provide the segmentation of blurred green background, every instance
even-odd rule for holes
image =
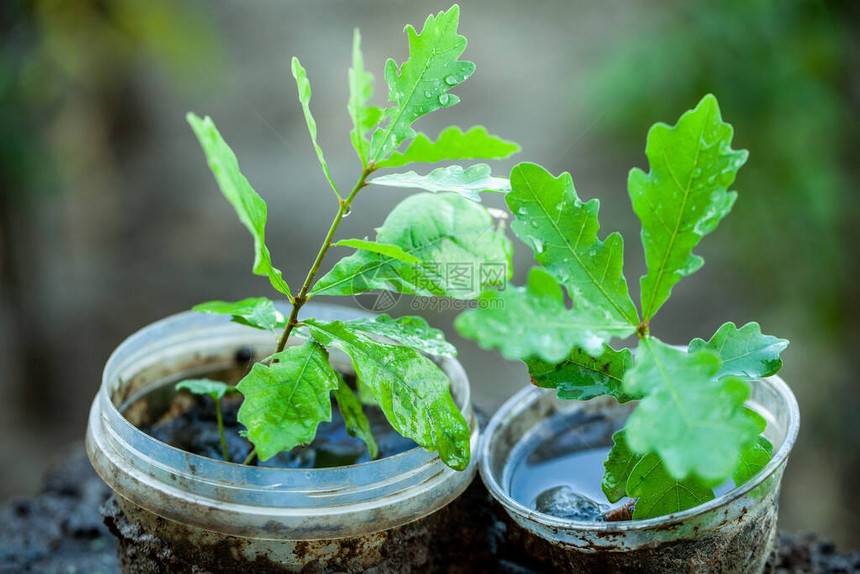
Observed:
[[[300,56],[314,88],[313,108],[334,178],[347,185],[359,169],[349,144],[346,81],[353,27],[361,27],[367,64],[377,78],[378,103],[384,57],[406,58],[404,22],[420,26],[428,13],[448,8],[446,2],[221,2],[106,0],[13,0],[0,7],[0,399],[0,498],[34,491],[54,451],[82,437],[105,358],[123,338],[146,324],[199,302],[269,294],[265,280],[251,275],[251,241],[216,188],[183,114],[188,111],[212,115],[239,157],[243,170],[270,206],[268,241],[276,263],[296,285],[308,268],[335,208],[310,146],[288,65],[290,55]],[[678,286],[652,327],[665,340],[681,344],[696,336],[708,338],[722,322],[758,320],[767,333],[791,339],[783,373],[801,401],[802,431],[784,479],[780,527],[793,532],[814,530],[850,547],[860,547],[860,498],[854,490],[860,471],[860,386],[857,382],[860,254],[860,153],[860,10],[857,3],[804,0],[539,2],[463,1],[460,30],[470,39],[465,57],[477,63],[477,74],[457,90],[461,104],[420,121],[431,135],[447,124],[480,125],[523,145],[524,152],[494,168],[502,175],[518,160],[538,161],[554,172],[571,171],[581,198],[600,197],[603,234],[619,229],[628,239],[625,266],[635,297],[643,267],[637,223],[625,191],[628,169],[646,165],[643,151],[648,127],[656,121],[673,121],[709,91],[718,96],[725,119],[735,125],[735,147],[751,150],[735,186],[740,195],[732,215],[698,248],[708,265]],[[524,369],[459,338],[451,329],[452,313],[426,313],[430,323],[449,332],[471,377],[478,406],[490,412],[527,381]],[[404,194],[379,188],[360,196],[340,236],[367,236]],[[521,284],[532,254],[517,244],[515,281]],[[411,313],[406,297],[395,312]]]

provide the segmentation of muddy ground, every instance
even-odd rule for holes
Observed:
[[[98,508],[110,498],[110,492],[93,471],[80,444],[59,454],[55,463],[43,477],[41,492],[36,496],[11,499],[0,505],[0,573],[91,574],[112,574],[118,571],[114,540],[104,524]],[[457,557],[458,572],[497,572],[513,574],[527,574],[539,572],[510,551],[505,542],[505,528],[480,481],[476,481],[467,493],[465,502],[474,506],[472,524],[481,525],[476,529],[459,529],[452,531],[452,536],[472,536],[476,543],[470,546],[477,550],[467,557]],[[774,553],[769,567],[776,573],[803,572],[827,573],[832,572],[860,572],[860,552],[843,552],[832,543],[810,534],[794,536],[782,533],[778,551]],[[442,564],[442,571],[451,571]]]

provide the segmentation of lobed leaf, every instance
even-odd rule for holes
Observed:
[[[221,381],[217,381],[206,378],[201,379],[190,379],[184,380],[176,384],[175,389],[178,391],[183,390],[187,390],[192,393],[198,395],[208,395],[217,401],[221,399],[228,393],[233,392],[237,392],[236,388]]]
[[[603,464],[605,470],[601,484],[601,489],[609,501],[614,503],[627,496],[627,484],[631,473],[638,463],[642,460],[643,456],[631,450],[624,438],[625,430],[623,429],[613,434],[613,446]]]
[[[438,109],[452,106],[459,102],[459,98],[447,91],[468,78],[474,71],[474,63],[457,60],[466,48],[466,38],[458,34],[459,7],[455,4],[446,12],[428,16],[420,35],[410,24],[406,28],[409,45],[410,58],[399,67],[392,58],[386,61],[385,78],[389,88],[389,99],[393,105],[383,110],[381,124],[371,136],[371,163],[376,163],[390,155],[404,141],[417,135],[410,125],[423,115]]]
[[[721,365],[716,377],[721,377],[729,375],[754,380],[776,374],[783,367],[779,355],[788,345],[790,341],[762,334],[760,327],[755,321],[748,323],[739,329],[730,321],[721,326],[707,343],[701,339],[693,339],[688,346],[688,352],[695,352],[706,347],[720,355]]]
[[[534,250],[535,258],[559,281],[564,284],[575,304],[583,302],[606,313],[615,322],[622,321],[636,326],[639,322],[637,310],[628,293],[627,283],[622,271],[623,261],[623,240],[618,233],[611,233],[604,242],[597,238],[599,201],[595,199],[583,204],[576,193],[570,174],[566,173],[556,178],[539,165],[528,163],[516,165],[511,174],[511,192],[504,198],[515,217],[512,229],[517,236]]]
[[[328,352],[315,341],[309,341],[300,346],[292,347],[273,356],[273,363],[268,366],[258,362],[237,386],[245,397],[238,414],[238,419],[246,428],[245,436],[254,444],[258,457],[264,461],[281,452],[312,441],[316,434],[318,423],[331,420],[331,405],[330,392],[338,388],[339,376],[328,363]]]
[[[447,341],[443,332],[430,326],[423,317],[406,316],[393,319],[384,313],[370,319],[353,319],[345,323],[351,329],[374,335],[379,335],[400,344],[437,357],[457,357],[457,348]]]
[[[461,195],[475,202],[481,202],[480,192],[484,191],[493,192],[506,192],[510,190],[510,184],[507,179],[492,177],[490,165],[484,164],[477,164],[465,169],[460,166],[452,166],[439,168],[423,176],[413,171],[382,176],[372,179],[369,183],[379,185],[406,188],[417,188],[436,193],[450,191]]]
[[[746,382],[733,378],[715,379],[721,363],[716,353],[704,349],[691,353],[671,347],[652,337],[641,340],[633,368],[627,371],[624,380],[624,391],[645,396],[628,419],[625,438],[632,449],[640,454],[655,453],[662,459],[669,473],[681,481],[694,473],[709,483],[720,483],[731,475],[737,464],[740,449],[753,441],[758,432],[756,425],[745,413],[743,404],[750,392]]]
[[[738,464],[732,474],[732,479],[736,486],[739,486],[747,481],[764,468],[771,459],[773,454],[773,446],[768,439],[762,436],[758,436],[752,443],[746,446],[740,451]]]
[[[448,378],[434,363],[414,349],[379,342],[339,321],[326,322],[308,318],[304,323],[310,330],[312,337],[321,344],[339,348],[351,357],[357,376],[372,392],[377,403],[394,429],[403,436],[411,439],[428,450],[437,451],[445,464],[457,470],[463,470],[468,466],[470,454],[470,428],[451,397]]]
[[[377,168],[389,168],[398,167],[412,163],[430,163],[447,160],[476,159],[501,159],[506,158],[521,150],[518,144],[487,133],[485,127],[475,126],[464,133],[459,127],[451,126],[442,131],[435,142],[431,141],[425,134],[419,133],[403,153],[394,151],[389,158],[377,162]]]
[[[592,355],[599,356],[603,353],[605,343],[614,336],[624,337],[633,333],[635,327],[619,322],[613,322],[600,313],[587,309],[569,309],[565,306],[563,292],[556,279],[541,267],[534,267],[530,271],[526,288],[511,287],[501,291],[488,290],[479,297],[480,305],[459,315],[455,321],[455,327],[463,336],[474,340],[485,349],[497,349],[508,359],[525,359],[536,357],[550,363],[563,361],[576,346]]]
[[[739,461],[732,475],[735,485],[739,486],[751,478],[767,465],[773,455],[773,446],[768,439],[760,435],[767,429],[767,421],[759,413],[745,406],[744,413],[755,427],[758,434],[753,441],[744,446],[739,453]]]
[[[231,320],[240,324],[264,330],[268,330],[276,334],[284,329],[286,325],[286,318],[275,307],[274,303],[267,298],[262,297],[258,298],[248,298],[235,302],[213,301],[203,303],[193,306],[192,311],[214,314],[232,315]]]
[[[643,319],[649,321],[670,295],[673,286],[682,278],[698,270],[704,259],[691,253],[701,239],[716,228],[720,220],[730,211],[737,194],[726,190],[734,181],[737,171],[747,160],[746,150],[732,150],[730,145],[734,129],[722,121],[717,101],[713,95],[706,95],[694,109],[685,113],[674,127],[658,123],[648,133],[646,152],[650,167],[649,174],[637,168],[630,171],[628,186],[634,210],[643,225],[641,234],[648,270],[641,280],[641,295]]]
[[[695,476],[691,476],[681,480],[677,479],[669,473],[660,457],[652,453],[642,458],[632,470],[627,482],[627,494],[632,497],[638,497],[633,514],[633,520],[644,519],[667,515],[698,506],[714,498],[714,492],[709,486]]]
[[[420,261],[420,265],[410,264],[388,254],[375,253],[363,250],[341,260],[314,285],[310,295],[352,295],[375,289],[384,289],[407,294],[471,299],[478,295],[485,285],[503,284],[510,275],[511,244],[503,229],[483,207],[454,194],[417,194],[407,198],[395,207],[378,230],[377,243],[393,245]]]
[[[363,410],[361,401],[341,376],[338,387],[333,391],[333,395],[338,404],[339,409],[345,423],[346,430],[349,435],[360,439],[367,445],[371,458],[375,459],[378,455],[379,449],[371,430],[370,424]]]
[[[613,396],[620,402],[626,402],[635,399],[624,391],[622,383],[624,374],[633,364],[632,354],[629,349],[616,350],[605,344],[601,356],[595,357],[577,347],[561,362],[547,362],[535,357],[530,358],[525,361],[533,383],[539,387],[557,389],[559,399],[587,400],[598,396],[607,395]]]
[[[327,180],[335,194],[340,198],[339,193],[329,171],[329,169],[322,150],[317,141],[317,128],[316,123],[309,106],[312,93],[310,84],[305,70],[302,66],[297,58],[293,56],[291,64],[292,74],[296,81],[300,101],[310,136],[320,164]]]
[[[273,267],[269,250],[265,244],[265,229],[267,217],[267,207],[264,201],[253,189],[239,169],[237,158],[218,131],[213,121],[208,116],[202,119],[190,112],[187,119],[198,139],[206,155],[209,165],[222,193],[234,208],[240,220],[251,233],[255,244],[255,257],[253,273],[268,277],[273,287],[293,300],[289,287],[282,277],[281,271]]]
[[[378,123],[382,112],[378,107],[368,105],[373,89],[372,90],[373,75],[364,70],[364,62],[360,47],[361,39],[359,30],[355,28],[353,46],[353,62],[348,74],[350,92],[347,108],[353,123],[353,128],[350,133],[352,143],[364,168],[367,166],[370,142],[367,136]]]

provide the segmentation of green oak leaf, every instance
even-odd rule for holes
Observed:
[[[509,180],[492,176],[490,166],[486,164],[477,164],[465,169],[457,165],[435,169],[427,175],[420,175],[413,171],[382,176],[372,179],[369,183],[379,185],[404,188],[417,188],[436,193],[448,191],[457,193],[473,201],[481,202],[480,192],[506,192],[510,190]]]
[[[373,93],[372,85],[373,76],[364,69],[364,62],[360,47],[361,39],[359,30],[355,28],[353,46],[353,62],[349,72],[349,98],[347,108],[353,123],[353,128],[350,133],[352,144],[363,166],[367,166],[370,142],[368,136],[372,129],[378,124],[382,112],[378,107],[367,105]]]
[[[633,519],[638,520],[667,515],[697,506],[715,498],[713,490],[694,475],[679,481],[669,473],[660,457],[652,453],[642,458],[631,471],[627,483],[627,495],[638,499],[634,508]]]
[[[349,435],[361,439],[367,446],[372,459],[378,457],[379,449],[371,430],[370,424],[362,408],[362,403],[350,387],[341,377],[337,388],[332,393],[338,404],[339,410],[344,420],[346,430]]]
[[[367,406],[376,406],[376,401],[372,389],[365,384],[363,382],[360,378],[356,377],[356,393],[361,403]]]
[[[654,452],[662,459],[669,473],[675,478],[684,479],[693,474],[710,483],[719,483],[729,477],[737,464],[739,450],[754,439],[758,433],[754,422],[745,414],[743,403],[750,393],[747,382],[729,377],[717,381],[716,375],[720,367],[720,359],[714,352],[703,349],[691,354],[667,345],[652,337],[640,340],[634,366],[625,373],[624,391],[644,397],[628,419],[625,438],[632,449],[641,454]]]
[[[207,395],[217,401],[223,398],[227,393],[238,392],[236,388],[221,381],[217,381],[206,378],[201,379],[192,379],[184,380],[176,384],[175,389],[178,391],[183,389],[197,395]]]
[[[605,344],[602,354],[596,358],[579,348],[574,348],[572,352],[560,362],[549,363],[538,358],[533,357],[525,360],[530,375],[534,384],[540,387],[557,389],[559,399],[587,400],[598,396],[607,395],[613,396],[620,402],[626,402],[635,399],[622,390],[623,374],[633,365],[632,355],[629,349],[616,350]]]
[[[576,193],[571,176],[567,172],[556,178],[539,165],[528,163],[516,165],[511,174],[511,192],[504,197],[515,218],[511,230],[534,250],[536,260],[565,285],[575,303],[583,302],[605,311],[612,319],[635,325],[639,323],[637,310],[629,295],[626,280],[622,272],[623,260],[623,238],[617,233],[612,233],[603,242],[597,238],[599,201],[595,199],[582,204]]]
[[[383,336],[397,343],[402,344],[434,356],[456,357],[457,351],[453,345],[446,341],[444,334],[441,330],[430,327],[426,320],[417,316],[405,316],[394,319],[385,313],[371,318],[363,318],[351,320],[344,323],[351,329],[375,335]]]
[[[518,144],[487,133],[485,127],[475,126],[464,133],[459,127],[451,126],[442,131],[435,142],[431,141],[425,134],[419,133],[402,154],[396,151],[387,159],[377,162],[377,168],[389,168],[398,167],[412,163],[430,163],[447,160],[474,159],[501,159],[506,158],[521,150]]]
[[[414,265],[420,264],[420,260],[415,256],[405,252],[400,246],[384,244],[367,240],[353,239],[347,239],[332,243],[335,246],[352,247],[358,249],[367,251],[389,257],[399,261]]]
[[[312,143],[325,176],[332,189],[339,198],[340,196],[331,175],[322,150],[317,141],[317,127],[316,122],[310,110],[311,88],[306,72],[297,57],[293,57],[291,65],[292,74],[296,81],[299,97]]]
[[[737,487],[744,483],[757,474],[760,470],[764,468],[771,459],[773,454],[773,446],[768,439],[762,436],[758,436],[753,443],[749,444],[740,451],[740,456],[738,464],[732,475],[732,479]]]
[[[330,392],[338,388],[339,376],[328,363],[328,353],[316,341],[309,341],[300,346],[292,347],[273,356],[274,362],[268,366],[258,362],[237,386],[245,397],[238,414],[238,419],[247,429],[244,434],[255,446],[258,457],[264,461],[281,452],[303,444],[308,444],[314,439],[319,422],[331,420],[331,405]]]
[[[625,323],[612,321],[598,312],[587,309],[568,309],[565,305],[563,292],[556,279],[541,267],[534,267],[530,271],[526,288],[509,287],[503,291],[487,290],[479,297],[480,305],[459,315],[455,321],[455,326],[462,336],[475,340],[482,347],[488,349],[498,349],[503,356],[511,360],[536,357],[550,363],[560,362],[569,355],[574,347],[578,347],[595,356],[600,356],[603,352],[605,343],[614,336],[625,337],[633,333],[634,327]]]
[[[703,259],[692,252],[702,238],[716,228],[720,221],[730,210],[738,194],[726,190],[734,182],[737,171],[746,161],[748,155],[745,150],[732,150],[730,145],[734,129],[722,121],[717,101],[713,95],[706,95],[694,110],[686,112],[673,128],[658,122],[649,131],[646,150],[651,171],[647,174],[639,168],[630,171],[628,187],[634,210],[642,225],[641,237],[645,252],[648,272],[641,279],[641,296],[643,319],[648,322],[668,298],[674,285],[682,278],[695,272],[703,265]]]
[[[459,98],[447,91],[465,80],[473,73],[475,66],[472,62],[457,60],[466,48],[466,38],[458,34],[459,7],[455,4],[446,12],[428,16],[420,35],[410,24],[405,29],[409,43],[410,58],[399,67],[393,59],[388,59],[385,66],[385,78],[389,88],[389,100],[393,105],[383,110],[381,124],[371,136],[371,164],[388,157],[404,141],[417,135],[410,125],[423,115],[438,109],[452,106],[459,102]]]
[[[350,356],[358,378],[372,391],[378,405],[394,429],[404,437],[410,438],[427,450],[438,451],[441,460],[452,469],[463,470],[468,466],[470,454],[470,431],[467,423],[454,402],[449,390],[449,382],[445,374],[430,360],[412,348],[381,343],[339,321],[326,322],[307,318],[304,322],[309,329],[312,337],[322,345],[337,347]]]
[[[485,285],[502,284],[510,275],[511,244],[502,225],[497,223],[485,208],[458,195],[421,193],[410,196],[395,207],[378,230],[377,243],[398,246],[404,252],[419,259],[420,265],[411,264],[389,255],[362,250],[341,260],[314,285],[310,296],[359,294],[373,289],[383,289],[421,296],[444,296],[459,299],[473,299]]]
[[[282,277],[281,271],[272,266],[270,253],[265,244],[265,229],[267,217],[267,207],[264,201],[253,189],[239,169],[237,158],[218,131],[213,121],[208,116],[202,119],[190,112],[187,119],[200,142],[208,160],[209,165],[222,193],[234,208],[240,220],[251,233],[255,244],[255,257],[253,273],[268,277],[273,287],[293,300],[289,287]]]
[[[717,375],[719,377],[730,375],[754,380],[776,374],[783,366],[779,355],[788,345],[790,341],[762,334],[760,326],[754,322],[748,323],[739,329],[730,321],[721,326],[707,343],[701,339],[695,339],[690,342],[688,349],[690,353],[706,348],[716,352],[720,357],[722,363]]]
[[[234,322],[244,325],[264,330],[268,330],[276,334],[284,329],[286,325],[286,318],[275,307],[273,302],[267,298],[262,297],[258,298],[248,298],[235,302],[213,301],[203,303],[193,306],[192,311],[214,314],[231,315]]]
[[[732,478],[736,486],[739,486],[757,474],[771,459],[773,452],[773,446],[768,439],[760,435],[766,430],[767,422],[760,414],[746,406],[743,412],[756,428],[757,435],[753,441],[744,446],[740,451],[738,464],[732,474]]]
[[[642,459],[643,455],[638,454],[631,450],[624,439],[625,430],[623,429],[613,435],[613,446],[603,464],[605,470],[601,484],[601,489],[609,501],[614,503],[627,496],[627,485],[631,472]]]

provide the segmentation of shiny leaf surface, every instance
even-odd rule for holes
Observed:
[[[428,296],[444,296],[459,299],[475,298],[484,285],[503,284],[510,275],[511,244],[503,229],[483,207],[454,194],[424,194],[409,196],[392,211],[378,230],[377,243],[393,245],[420,261],[419,265],[407,263],[389,255],[360,251],[341,260],[314,285],[311,295],[346,295],[362,293],[374,289],[384,289],[401,293]]]
[[[461,471],[467,467],[470,455],[470,433],[468,425],[451,397],[448,378],[434,363],[413,349],[379,342],[339,321],[326,322],[308,318],[305,323],[310,330],[312,337],[321,344],[339,348],[351,357],[357,376],[372,392],[377,403],[395,430],[428,450],[437,451],[444,464]]]
[[[328,362],[328,353],[316,341],[309,341],[302,345],[290,348],[273,356],[274,362],[269,366],[257,362],[237,386],[245,398],[239,410],[238,419],[246,428],[245,435],[255,446],[258,457],[264,461],[282,451],[291,449],[299,445],[308,444],[314,440],[319,422],[331,420],[331,391],[338,389],[339,377]]]
[[[379,168],[389,168],[398,167],[412,163],[425,163],[449,160],[474,159],[503,159],[519,151],[520,147],[515,143],[490,134],[482,126],[474,126],[464,133],[459,127],[451,126],[442,131],[436,141],[431,141],[425,134],[419,133],[403,153],[393,152],[389,158],[376,163]]]
[[[354,330],[375,335],[383,336],[395,342],[435,356],[456,357],[457,353],[456,348],[446,340],[444,334],[441,330],[430,327],[426,320],[417,316],[405,316],[394,319],[385,313],[370,319],[356,319],[345,322],[348,327]]]
[[[455,321],[455,327],[463,336],[474,340],[485,349],[498,349],[505,358],[513,359],[539,358],[550,363],[562,361],[569,355],[574,347],[578,347],[595,356],[603,354],[605,343],[614,336],[624,337],[632,334],[634,327],[621,322],[614,323],[602,314],[591,310],[567,309],[562,290],[556,279],[541,267],[533,267],[529,274],[526,288],[509,287],[502,291],[488,290],[479,297],[480,305],[461,314]]]
[[[493,192],[505,192],[510,190],[510,185],[508,179],[492,177],[490,165],[484,164],[477,164],[465,169],[460,166],[451,166],[436,169],[426,175],[419,175],[413,171],[382,176],[373,179],[369,183],[379,185],[404,188],[417,188],[436,193],[450,191],[477,202],[481,201],[480,192],[484,191]]]
[[[689,345],[688,350],[692,353],[704,348],[712,350],[720,356],[721,364],[717,377],[729,375],[755,380],[776,374],[783,366],[779,355],[790,343],[786,340],[762,334],[760,327],[757,323],[751,322],[738,329],[734,323],[728,322],[721,326],[708,343],[701,339],[694,339]]]
[[[716,98],[710,95],[704,97],[695,109],[685,113],[674,127],[658,123],[649,130],[646,149],[650,170],[647,174],[639,168],[630,171],[628,187],[634,210],[643,225],[641,234],[648,270],[641,280],[641,299],[644,320],[649,321],[668,298],[674,285],[682,278],[698,270],[703,265],[703,259],[692,252],[702,238],[716,228],[720,220],[730,211],[737,194],[726,190],[731,186],[740,167],[745,163],[748,153],[744,150],[732,150],[730,145],[734,129],[728,124],[723,122]]]
[[[276,334],[286,326],[286,318],[275,307],[273,302],[267,298],[249,298],[235,302],[213,301],[203,303],[193,306],[192,311],[215,314],[231,315],[234,322],[259,329],[271,331]]]
[[[566,358],[559,362],[547,362],[537,358],[530,358],[525,361],[533,383],[543,388],[557,388],[559,398],[566,399],[587,400],[598,396],[607,395],[613,396],[620,402],[626,402],[634,398],[624,392],[622,383],[624,374],[633,364],[632,354],[629,349],[616,350],[608,346],[604,346],[603,353],[596,358],[579,348],[575,348]]]
[[[728,478],[736,467],[740,449],[753,441],[757,433],[756,425],[744,412],[743,404],[749,393],[748,383],[734,378],[715,379],[721,363],[719,357],[711,351],[703,350],[690,354],[667,345],[652,337],[640,341],[634,367],[627,371],[624,380],[624,391],[645,396],[629,418],[626,427],[626,439],[631,448],[640,454],[655,453],[662,459],[668,472],[675,478],[684,479],[694,473],[708,482],[719,483]]]
[[[714,498],[713,490],[694,475],[682,480],[676,479],[668,472],[659,456],[650,454],[641,459],[631,471],[627,484],[627,495],[638,499],[635,506],[633,516],[634,520],[644,519],[667,515],[697,506]]]
[[[474,63],[457,60],[466,48],[466,38],[458,34],[459,7],[455,4],[446,12],[428,16],[421,34],[409,24],[406,28],[409,45],[409,58],[399,68],[393,59],[387,60],[385,67],[385,78],[389,88],[389,100],[393,105],[383,110],[381,124],[372,135],[370,156],[373,163],[388,157],[404,141],[417,135],[410,125],[423,115],[438,109],[452,106],[459,102],[459,97],[447,92],[468,78],[474,71]]]
[[[599,227],[597,216],[600,201],[594,199],[586,203],[581,202],[576,193],[571,176],[567,172],[557,178],[538,165],[525,163],[516,166],[511,173],[511,191],[505,199],[515,218],[511,228],[517,236],[534,250],[535,258],[566,287],[575,304],[584,303],[606,312],[613,321],[623,321],[632,325],[638,325],[638,313],[628,293],[627,283],[622,271],[623,261],[623,240],[618,233],[610,234],[604,242],[597,238]]]

